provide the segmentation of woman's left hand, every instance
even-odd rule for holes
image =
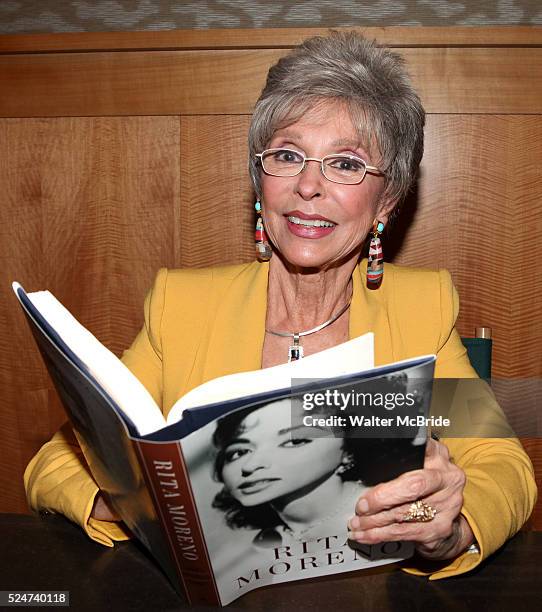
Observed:
[[[427,443],[424,465],[423,469],[405,473],[394,480],[376,485],[362,495],[356,505],[356,515],[349,520],[350,538],[365,544],[373,544],[392,541],[413,541],[419,554],[425,558],[437,560],[454,558],[466,550],[474,542],[474,536],[466,519],[460,513],[463,502],[463,491],[466,479],[464,472],[451,461],[447,447],[430,438]],[[436,510],[435,518],[426,522],[404,522],[412,502],[421,500]]]

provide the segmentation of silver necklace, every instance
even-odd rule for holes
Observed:
[[[311,329],[300,332],[288,332],[274,331],[266,328],[266,332],[276,336],[293,338],[293,344],[288,347],[288,362],[295,361],[303,358],[304,354],[303,348],[300,344],[300,338],[317,332],[323,329],[331,324],[335,321],[347,310],[351,303],[352,297],[350,297],[349,301],[332,317],[323,323]]]

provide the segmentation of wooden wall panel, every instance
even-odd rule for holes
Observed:
[[[11,281],[17,279],[29,290],[50,289],[93,333],[118,354],[128,346],[142,323],[143,298],[158,267],[175,265],[173,254],[178,236],[174,219],[179,200],[179,118],[158,118],[34,119],[28,120],[0,119],[0,298],[3,303],[0,334],[0,377],[2,389],[2,418],[0,424],[0,481],[2,485],[2,510],[25,511],[25,505],[20,476],[31,455],[65,419],[11,290]]]
[[[461,312],[457,327],[463,335],[473,335],[475,326],[482,324],[492,327],[495,341],[494,376],[510,378],[542,376],[542,363],[539,346],[542,335],[542,267],[535,262],[542,262],[542,121],[542,116],[434,115],[428,117],[425,152],[416,193],[409,199],[390,234],[396,263],[449,268],[461,297]]]
[[[11,117],[28,116],[210,114],[249,114],[264,83],[268,67],[284,54],[284,50],[263,49],[256,52],[252,50],[207,50],[197,51],[52,53],[44,54],[0,55],[0,116]],[[542,113],[542,48],[511,47],[505,50],[492,48],[406,48],[401,51],[407,62],[427,112],[434,113]]]
[[[180,214],[181,242],[180,265],[184,267],[194,267],[250,261],[254,259],[254,227],[255,221],[254,200],[247,170],[247,135],[250,116],[226,117],[200,116],[196,117],[182,117],[181,122],[181,199]]]

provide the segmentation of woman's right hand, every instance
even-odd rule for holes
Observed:
[[[95,519],[100,520],[115,522],[119,522],[122,520],[105,499],[101,493],[98,493],[95,498],[94,505],[90,516]]]

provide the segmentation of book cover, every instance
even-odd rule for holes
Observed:
[[[61,322],[41,303],[16,284],[14,288],[96,482],[129,528],[156,559],[176,589],[193,604],[226,605],[249,590],[269,584],[367,568],[404,559],[412,554],[412,544],[391,542],[369,548],[348,540],[347,523],[364,488],[423,465],[427,429],[422,420],[429,414],[434,355],[376,368],[344,367],[337,356],[344,352],[344,363],[349,363],[358,348],[373,338],[357,340],[304,359],[304,367],[276,368],[226,377],[232,384],[211,381],[183,398],[173,421],[166,423],[159,410],[128,376],[127,389],[120,390],[126,368],[68,314]],[[109,362],[104,371],[114,371],[108,380],[94,361]],[[307,372],[328,372],[328,377],[307,378]],[[84,349],[87,339],[98,353]],[[152,418],[140,417],[147,407]]]

